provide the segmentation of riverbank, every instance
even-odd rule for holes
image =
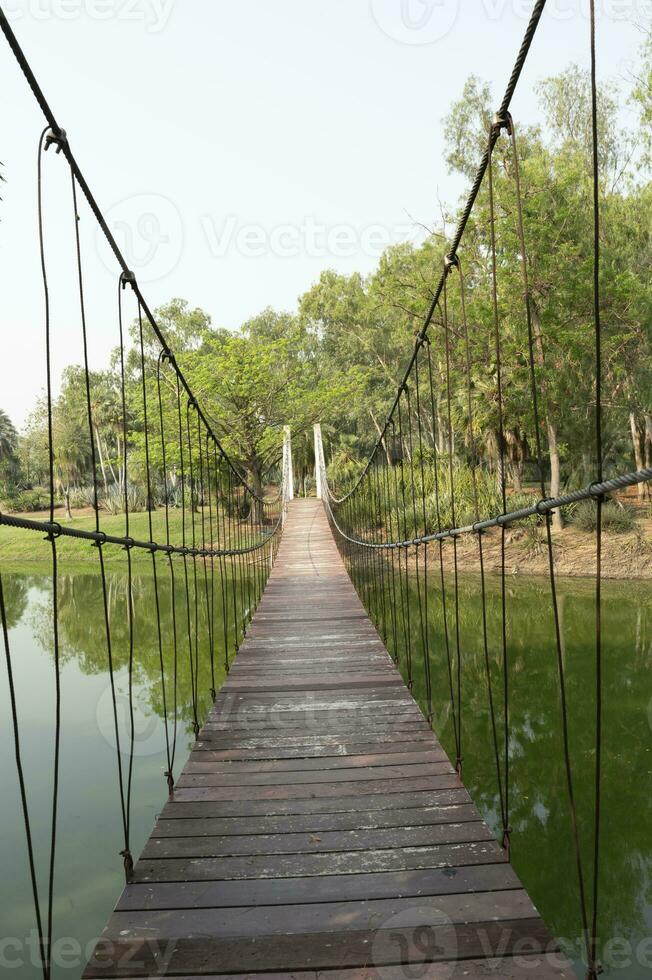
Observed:
[[[631,531],[616,533],[609,530],[603,531],[603,577],[607,579],[629,579],[652,580],[652,518],[639,518]],[[545,530],[540,527],[513,527],[506,530],[506,568],[509,575],[546,576],[549,570]],[[595,533],[569,525],[561,531],[553,533],[555,568],[557,574],[570,577],[589,577],[595,574]],[[50,546],[40,533],[0,526],[0,560],[20,564],[50,560]],[[87,541],[61,536],[57,547],[61,559],[76,563],[91,562],[97,559],[96,549]],[[457,548],[459,568],[466,572],[479,572],[478,539],[471,534],[458,538]],[[498,528],[484,532],[483,547],[485,570],[492,573],[501,571],[501,533]],[[56,518],[62,525],[87,530],[95,530],[95,517],[90,509],[74,511],[72,521],[57,511]],[[135,513],[130,516],[130,535],[137,540],[150,540],[148,513]],[[101,528],[108,534],[124,535],[124,515],[102,515]],[[170,539],[175,545],[182,542],[181,511],[170,511]],[[166,541],[165,514],[158,510],[151,516],[156,541]],[[123,550],[108,544],[104,550],[107,563],[124,558]],[[451,541],[446,541],[443,549],[445,568],[453,569],[453,550]],[[134,562],[152,564],[149,552],[134,548],[132,555]],[[429,545],[429,560],[432,565],[439,560],[438,544]],[[195,540],[201,545],[201,513],[195,515]],[[186,543],[191,544],[193,530],[186,516]],[[47,513],[21,515],[46,521]],[[208,518],[205,514],[205,531],[208,532]]]
[[[631,531],[619,533],[603,531],[603,578],[625,580],[629,579],[652,580],[652,519],[639,519]],[[545,528],[515,527],[506,529],[506,569],[508,575],[544,576],[549,574],[549,561]],[[555,572],[562,577],[586,577],[595,575],[596,559],[596,533],[581,530],[569,524],[564,530],[553,532]],[[485,571],[492,573],[501,571],[501,529],[490,529],[483,534],[483,555]],[[473,535],[463,535],[457,541],[458,567],[466,572],[479,572],[480,568],[477,537]],[[449,540],[443,547],[444,562],[447,570],[453,569],[453,545]],[[439,562],[439,546],[433,543],[429,548],[429,562]]]
[[[0,526],[0,560],[22,565],[26,563],[50,560],[51,547],[41,532],[5,526]],[[129,536],[137,541],[166,543],[168,533],[164,510],[157,510],[151,514],[152,529],[150,534],[149,514],[145,512],[129,514]],[[64,536],[58,538],[57,551],[61,560],[77,563],[97,561],[97,551],[92,541]],[[185,538],[186,547],[191,547],[193,542],[192,517],[186,512],[184,530],[181,510],[171,509],[169,513],[169,541],[176,546],[181,546]],[[73,509],[73,519],[66,518],[64,509],[55,510],[55,520],[63,527],[71,527],[79,530],[96,531],[95,516],[91,507],[80,510]],[[194,539],[196,547],[210,546],[209,511],[204,509],[202,529],[202,510],[197,511],[194,516]],[[125,536],[125,514],[111,515],[102,513],[100,522],[101,530],[109,535]],[[125,552],[119,545],[107,544],[104,548],[105,562],[109,564],[123,560]],[[133,548],[131,553],[134,564],[151,564],[150,552],[142,548]],[[17,516],[42,521],[49,521],[49,512],[36,512]],[[216,519],[213,513],[214,547],[223,546],[217,539]],[[246,541],[248,526],[243,523],[241,547]]]

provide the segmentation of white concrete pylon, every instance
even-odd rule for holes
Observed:
[[[323,477],[322,468],[324,463],[322,437],[320,423],[315,423],[314,428],[315,466],[316,494],[318,499],[323,499]]]
[[[285,490],[286,500],[290,501],[294,499],[294,489],[293,470],[291,440],[291,431],[290,426],[284,426],[284,445],[283,449],[284,457],[284,468]]]

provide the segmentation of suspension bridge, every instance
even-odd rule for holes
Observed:
[[[650,469],[607,476],[603,470],[601,379],[600,243],[594,10],[591,23],[594,226],[593,256],[596,468],[592,484],[562,496],[547,495],[540,415],[546,394],[541,375],[546,350],[531,307],[518,146],[510,105],[546,5],[537,0],[501,104],[487,132],[486,149],[403,376],[372,452],[352,487],[338,497],[331,483],[320,425],[315,428],[316,499],[295,500],[290,433],[262,486],[252,486],[204,411],[111,232],[107,221],[3,11],[0,26],[47,123],[38,140],[38,227],[44,301],[50,505],[47,519],[1,513],[0,525],[46,536],[51,549],[51,617],[55,686],[53,786],[48,859],[43,866],[36,853],[5,598],[0,576],[0,613],[26,849],[44,980],[53,980],[61,731],[59,571],[61,541],[72,537],[93,546],[103,614],[95,627],[110,675],[125,888],[84,973],[87,978],[256,977],[366,980],[400,978],[575,977],[511,864],[510,671],[505,552],[507,528],[533,519],[541,526],[549,560],[549,591],[560,699],[560,723],[575,862],[572,888],[577,894],[588,979],[599,976],[599,892],[602,708],[601,580],[602,508],[608,494],[652,480]],[[45,235],[47,166],[69,167],[88,431],[94,481],[93,529],[56,521],[49,263]],[[551,522],[558,508],[586,499],[596,507],[594,808],[591,835],[582,840],[575,804],[575,769],[571,743]],[[489,197],[489,294],[494,326],[494,404],[499,451],[500,513],[482,513],[474,467],[474,520],[458,522],[451,356],[465,363],[463,436],[472,461],[478,457],[464,269],[464,236],[481,188]],[[506,484],[505,425],[493,154],[499,142],[511,156],[514,233],[522,271],[523,371],[529,380],[539,486],[531,504],[510,510]],[[116,259],[116,323],[119,337],[120,457],[124,531],[103,530],[97,472],[82,243],[78,227],[83,217],[97,223]],[[139,657],[133,596],[133,556],[145,556],[151,566],[168,796],[140,858],[132,852],[134,733],[133,680]],[[498,840],[464,787],[463,643],[460,636],[458,543],[464,537],[477,542],[490,745],[495,763]],[[130,497],[129,398],[136,390],[142,412],[142,462],[147,484],[147,535],[134,538]],[[483,540],[494,530],[501,541],[501,637],[496,661],[488,635]],[[446,663],[455,757],[450,759],[437,738],[431,665],[437,656]],[[117,624],[107,585],[106,554],[109,549],[124,551],[126,645],[117,651]],[[195,744],[180,768],[178,667],[183,657],[190,674],[189,725]],[[137,385],[129,389],[124,324],[128,311],[136,320]],[[129,711],[125,727],[116,708],[117,653],[127,662]],[[444,642],[435,648],[428,617],[434,603],[440,608]],[[417,656],[425,679],[425,700],[418,705],[411,691]],[[172,595],[171,614],[164,613],[158,596],[164,583]],[[211,710],[202,714],[202,693],[210,691]],[[409,582],[416,582],[417,606],[409,602]],[[172,501],[172,469],[181,491]],[[436,456],[441,435],[449,450]]]

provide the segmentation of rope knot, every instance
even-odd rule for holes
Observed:
[[[175,785],[173,776],[172,771],[168,770],[164,774],[166,778],[169,794],[171,797],[174,792],[174,785]]]
[[[604,968],[601,962],[594,960],[587,968],[586,980],[596,980],[600,975],[604,973]]]
[[[213,702],[215,702],[217,693],[215,688],[211,686],[210,691],[210,695]]]
[[[502,848],[507,852],[508,859],[511,851],[511,836],[513,832],[513,828],[511,826],[507,826],[503,828],[502,844]]]
[[[200,730],[200,727],[197,721],[193,721],[193,732],[196,740],[198,738]]]
[[[128,847],[120,851],[120,855],[123,859],[123,863],[127,885],[133,881],[134,864],[132,855],[130,850]]]

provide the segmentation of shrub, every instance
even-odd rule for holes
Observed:
[[[69,497],[71,506],[78,509],[90,507],[94,507],[94,489],[92,485],[71,489]],[[98,487],[98,498],[101,496]]]
[[[616,533],[626,533],[634,529],[636,525],[634,510],[628,505],[622,504],[615,500],[609,500],[603,505],[602,516],[602,523],[603,529]],[[595,502],[591,500],[584,500],[568,508],[567,517],[572,524],[581,530],[589,532],[595,531],[597,526],[597,508]]]
[[[125,503],[124,490],[114,483],[108,490],[102,501],[103,506],[110,514],[114,515],[125,512]],[[127,501],[130,513],[146,511],[147,504],[146,493],[138,486],[130,483],[127,489]]]
[[[19,513],[25,513],[49,509],[49,493],[45,490],[41,488],[31,489],[13,490],[6,493],[3,498],[3,506],[8,512]]]

